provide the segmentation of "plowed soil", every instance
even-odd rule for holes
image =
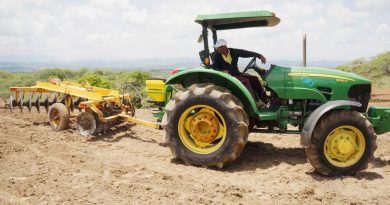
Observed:
[[[324,177],[316,173],[306,159],[303,148],[299,147],[299,135],[250,134],[248,143],[238,159],[221,170],[187,166],[178,160],[173,159],[169,148],[162,146],[164,139],[164,132],[139,125],[122,125],[115,127],[104,135],[92,138],[80,137],[73,122],[69,130],[58,132],[52,131],[47,122],[47,114],[33,111],[30,115],[26,108],[23,113],[3,109],[5,103],[1,102],[0,117],[0,204],[390,204],[390,133],[379,135],[377,141],[378,147],[375,153],[375,157],[367,169],[354,176]],[[390,90],[377,90],[373,96],[375,105],[390,105]],[[148,110],[137,110],[137,117],[149,120],[154,120]]]

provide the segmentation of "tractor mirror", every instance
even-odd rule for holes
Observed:
[[[198,38],[197,42],[200,43],[204,42],[203,41],[203,38],[202,33]]]

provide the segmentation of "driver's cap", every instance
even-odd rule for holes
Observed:
[[[216,48],[223,46],[227,46],[227,42],[223,39],[218,39],[213,47]]]

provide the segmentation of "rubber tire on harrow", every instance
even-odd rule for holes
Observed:
[[[353,175],[367,168],[369,162],[373,159],[373,155],[377,147],[376,142],[377,137],[371,123],[363,116],[359,112],[346,110],[337,110],[328,113],[320,119],[313,132],[310,146],[305,150],[308,160],[318,173],[328,176],[343,175]],[[325,148],[326,138],[330,135],[332,131],[342,126],[350,126],[358,129],[364,137],[365,147],[363,154],[355,163],[345,167],[336,166],[329,161],[325,155]]]
[[[64,104],[60,103],[54,103],[54,104],[50,106],[48,114],[49,114],[49,123],[52,129],[56,131],[59,131],[67,129],[69,125],[70,114],[68,109]],[[58,122],[55,122],[55,117],[56,114],[58,118],[59,116]]]
[[[196,84],[183,91],[179,91],[175,96],[168,104],[165,108],[165,114],[162,121],[162,125],[165,131],[166,137],[166,142],[169,146],[173,155],[188,164],[197,165],[205,167],[210,167],[212,166],[222,168],[226,163],[234,161],[241,153],[247,140],[249,119],[246,113],[243,109],[240,101],[226,89],[212,84]],[[204,154],[200,154],[192,151],[185,146],[182,141],[178,131],[179,120],[184,111],[195,105],[206,105],[211,107],[221,114],[226,123],[226,138],[222,145],[216,150],[211,153]]]

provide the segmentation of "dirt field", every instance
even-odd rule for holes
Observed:
[[[169,148],[160,145],[164,140],[162,131],[140,126],[125,125],[117,127],[105,135],[95,138],[84,138],[79,135],[73,123],[70,130],[55,132],[48,126],[46,113],[37,114],[35,110],[30,115],[25,108],[25,114],[0,109],[0,204],[390,204],[390,133],[378,136],[378,148],[368,169],[354,176],[336,177],[323,177],[315,173],[305,158],[304,151],[299,145],[299,135],[272,135],[250,134],[248,143],[241,156],[233,163],[221,170],[187,166],[172,158]],[[382,90],[373,95],[376,100],[375,104],[390,105],[390,90]],[[151,116],[146,110],[138,110],[137,117],[153,120]],[[3,101],[0,106],[4,107]]]

